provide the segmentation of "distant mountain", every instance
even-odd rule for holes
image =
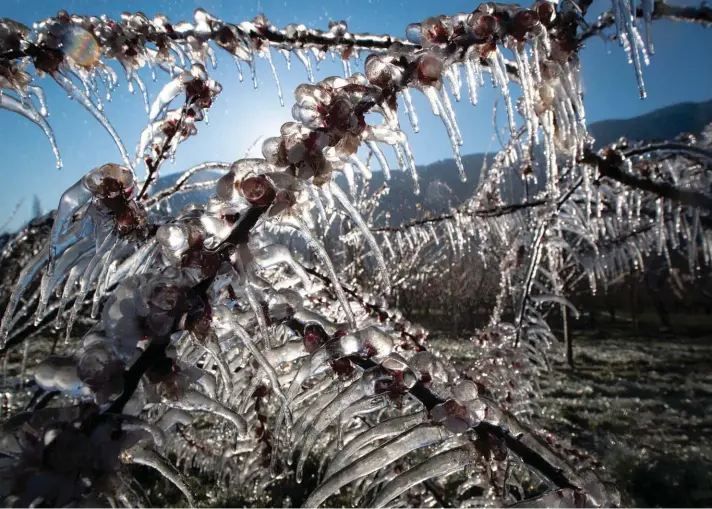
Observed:
[[[596,140],[596,146],[604,146],[616,141],[619,137],[624,136],[630,140],[664,140],[671,139],[683,132],[691,133],[696,135],[702,132],[705,126],[712,121],[712,100],[700,103],[685,102],[662,108],[640,116],[629,119],[620,119],[600,121],[589,125],[589,131]]]
[[[480,153],[463,156],[463,162],[466,170],[467,182],[461,182],[454,159],[446,159],[418,168],[421,192],[420,196],[413,195],[413,188],[410,177],[407,173],[397,171],[392,173],[389,195],[382,201],[381,210],[390,212],[389,222],[393,225],[430,214],[440,214],[461,203],[472,195],[478,183],[485,155]],[[683,132],[699,135],[708,123],[712,122],[712,100],[701,103],[681,103],[667,107],[630,119],[608,120],[588,124],[589,131],[596,140],[594,145],[598,147],[607,145],[624,136],[630,140],[659,140],[672,139]],[[509,179],[511,188],[504,190],[505,199],[514,202],[522,197],[521,181],[517,179]],[[370,188],[375,190],[383,184],[382,172],[375,173]]]
[[[479,153],[462,156],[468,181],[461,183],[454,159],[447,159],[418,167],[421,193],[415,196],[411,178],[408,172],[394,171],[389,182],[390,193],[382,199],[379,212],[390,212],[389,224],[394,225],[430,214],[441,214],[457,206],[472,195],[479,180],[486,154]],[[698,135],[708,123],[712,122],[712,100],[701,103],[681,103],[656,110],[650,113],[629,119],[606,120],[589,124],[589,131],[596,140],[595,145],[600,147],[611,143],[624,136],[631,140],[657,140],[672,139],[683,131]],[[171,205],[175,212],[191,202],[205,202],[213,191],[203,190],[180,194],[172,200]],[[178,173],[161,177],[155,189],[162,189],[171,185],[178,179]],[[385,183],[383,172],[374,172],[370,187],[371,192],[378,189]],[[504,191],[508,200],[517,200],[522,194],[521,185]],[[196,181],[217,178],[221,173],[205,172]],[[513,187],[520,183],[519,179],[510,179]],[[340,178],[340,185],[345,188],[346,182]],[[376,224],[382,224],[386,220],[382,218]]]

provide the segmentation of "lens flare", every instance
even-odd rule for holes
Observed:
[[[90,67],[100,59],[101,54],[101,50],[94,36],[86,30],[78,26],[71,26],[66,28],[62,35],[63,52],[75,62],[82,67]]]

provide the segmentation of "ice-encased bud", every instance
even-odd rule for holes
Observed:
[[[265,159],[251,158],[253,159],[241,159],[233,163],[230,168],[228,173],[219,179],[217,185],[216,192],[219,198],[228,203],[243,203],[247,204],[245,197],[241,191],[241,185],[244,179],[261,175],[272,170]]]
[[[257,175],[259,176],[249,177],[243,180],[240,184],[240,191],[244,198],[252,205],[263,207],[268,205],[273,202],[276,196],[276,191],[268,179],[263,175]]]
[[[120,165],[111,163],[92,169],[83,179],[84,186],[96,197],[109,198],[114,198],[122,194],[127,196],[132,193],[134,185],[134,178],[130,169]]]
[[[442,423],[446,428],[455,433],[463,433],[473,426],[477,425],[484,417],[484,413],[485,407],[484,403],[478,400],[472,401],[467,404],[463,404],[453,399],[449,399],[443,403],[436,405],[430,412],[431,419],[435,422]]]
[[[430,17],[424,20],[421,24],[421,40],[422,40],[431,44],[443,45],[447,44],[453,32],[452,20],[447,16],[442,15],[437,17]]]
[[[77,358],[66,356],[50,356],[35,367],[34,374],[35,381],[39,387],[49,391],[58,391],[75,397],[88,395],[92,392],[82,381],[77,372]]]
[[[433,86],[437,88],[441,88],[441,76],[443,69],[443,62],[437,57],[430,54],[424,54],[419,56],[416,62],[416,73],[419,85],[424,86]]]
[[[79,378],[94,392],[97,403],[101,404],[114,399],[122,393],[124,388],[123,379],[125,364],[119,357],[114,348],[107,342],[95,342],[85,349],[79,360],[77,371]]]
[[[544,25],[548,27],[553,23],[556,18],[557,13],[556,10],[556,3],[549,0],[538,0],[532,8],[537,14],[540,20]]]
[[[440,383],[446,383],[448,378],[447,372],[441,362],[430,352],[416,352],[409,360],[409,365],[420,373],[420,381],[425,384],[433,382]]]
[[[174,260],[179,260],[182,255],[189,249],[190,242],[190,226],[179,223],[165,224],[158,228],[156,235],[156,239],[162,248],[164,254]]]
[[[367,58],[364,64],[365,75],[369,83],[383,89],[390,89],[402,86],[403,82],[403,69],[394,63],[396,59],[393,55],[370,54]]]
[[[451,389],[452,396],[459,402],[464,404],[471,401],[478,400],[479,392],[477,385],[473,382],[468,380],[460,380]]]

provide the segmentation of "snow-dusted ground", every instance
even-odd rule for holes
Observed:
[[[624,504],[642,507],[688,507],[712,505],[712,357],[712,334],[691,337],[670,333],[657,332],[652,328],[636,339],[630,324],[606,325],[595,331],[574,333],[576,369],[571,371],[557,354],[553,356],[552,371],[541,380],[542,398],[539,402],[542,410],[533,420],[556,437],[567,439],[577,448],[592,455],[601,462],[607,476],[616,483],[624,494]]]

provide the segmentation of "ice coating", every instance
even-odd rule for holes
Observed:
[[[359,382],[353,384],[347,389],[335,398],[320,412],[318,418],[307,428],[296,472],[298,482],[301,482],[303,468],[309,453],[314,445],[319,435],[330,423],[344,412],[352,405],[365,396],[373,396],[375,393],[375,382],[391,379],[390,375],[379,367],[366,371]]]
[[[385,507],[388,503],[413,486],[434,477],[445,476],[458,471],[475,461],[476,455],[473,446],[456,449],[438,454],[429,458],[396,477],[381,489],[371,504],[375,508]]]
[[[154,451],[143,449],[134,449],[129,452],[124,454],[124,461],[127,463],[132,463],[144,465],[152,468],[156,470],[165,478],[174,484],[186,498],[190,507],[195,505],[191,492],[187,486],[180,473],[166,460],[159,455]]]
[[[183,87],[164,88],[153,105],[155,118],[140,139],[139,156],[161,155],[158,160],[143,160],[151,173],[140,191],[142,200],[127,199],[127,215],[106,212],[116,195],[105,197],[98,184],[59,211],[49,255],[27,258],[10,314],[2,327],[23,349],[23,365],[53,312],[58,325],[67,320],[65,309],[77,293],[69,323],[103,312],[97,330],[129,367],[158,356],[125,408],[127,412],[146,412],[156,420],[165,407],[201,409],[210,425],[227,419],[246,424],[245,444],[230,450],[243,457],[226,460],[219,479],[262,496],[271,480],[262,473],[270,451],[294,449],[296,437],[308,441],[301,458],[318,449],[323,464],[344,447],[343,467],[360,469],[359,460],[373,453],[379,439],[368,433],[388,421],[385,438],[396,438],[412,428],[401,429],[387,418],[427,407],[422,417],[461,438],[480,423],[515,432],[523,444],[545,456],[545,450],[506,418],[488,408],[498,405],[523,411],[516,398],[534,386],[522,375],[531,360],[544,367],[554,338],[545,320],[546,309],[567,305],[560,282],[575,257],[612,234],[606,208],[640,223],[648,206],[654,211],[655,251],[663,256],[670,231],[684,231],[685,245],[700,243],[701,251],[688,250],[688,263],[695,269],[711,257],[702,214],[677,212],[668,199],[653,203],[608,181],[591,163],[577,165],[588,149],[578,57],[559,36],[549,42],[547,27],[571,16],[571,6],[533,5],[538,21],[521,29],[521,18],[533,19],[530,10],[485,3],[472,14],[435,17],[408,27],[409,40],[348,33],[345,23],[334,23],[327,33],[297,25],[280,30],[263,18],[235,26],[199,9],[191,22],[169,24],[167,18],[125,13],[119,21],[62,14],[25,31],[2,22],[2,27],[25,41],[34,30],[50,48],[58,25],[90,29],[103,59],[94,63],[95,48],[85,36],[86,51],[76,51],[53,69],[33,60],[38,73],[63,75],[101,113],[100,79],[109,92],[118,82],[103,60],[118,59],[128,82],[145,91],[138,71],[184,80]],[[296,51],[314,80],[311,57],[318,63],[329,53],[341,59],[346,78],[328,78],[300,92],[297,120],[274,137],[264,162],[250,176],[235,173],[218,183],[217,195],[176,214],[167,207],[147,210],[180,192],[214,187],[214,183],[188,184],[192,168],[170,189],[153,194],[149,184],[163,158],[171,159],[177,151],[169,130],[178,122],[187,128],[174,139],[190,135],[213,99],[204,65],[215,64],[223,51],[249,64],[256,84],[256,57],[270,58],[274,49],[287,56]],[[515,113],[509,100],[523,87],[518,107],[526,125],[483,170],[479,190],[465,206],[423,224],[381,225],[373,213],[379,201],[364,190],[373,158],[389,165],[381,146],[392,145],[400,169],[408,168],[417,183],[414,160],[404,133],[398,128],[397,105],[405,108],[415,131],[418,125],[408,86],[432,95],[431,108],[441,118],[455,151],[463,141],[448,93],[458,100],[461,92],[461,66],[474,103],[486,69],[504,93],[510,125]],[[427,353],[419,331],[364,281],[364,266],[347,253],[363,237],[378,254],[378,266],[389,268],[395,283],[406,285],[438,275],[448,256],[472,255],[486,265],[507,246],[500,265],[502,277],[493,319],[497,326],[508,302],[517,303],[512,331],[486,330],[464,344],[483,353],[464,381],[443,356]],[[225,444],[224,425],[192,426],[189,411],[178,410],[162,424],[174,429],[166,444],[182,463],[209,473],[216,471],[212,450]],[[543,132],[547,195],[532,195],[532,202],[544,201],[519,215],[508,208],[500,189],[511,175],[535,186],[537,168],[527,169],[527,144],[536,143],[539,129]],[[420,477],[425,467],[396,478],[397,465],[386,461],[347,493],[363,503],[375,484],[397,491]],[[184,286],[171,296],[175,308],[150,311],[147,278],[164,272]],[[113,359],[107,350],[84,344],[88,376],[110,403],[118,396],[98,365]],[[613,253],[606,262],[587,264],[585,276],[594,282],[602,273],[614,273],[633,259],[637,267],[647,263],[645,246],[630,245],[630,256]],[[403,381],[377,397],[353,399],[373,363]],[[311,259],[261,233],[281,233],[284,225],[297,229],[319,256]],[[351,57],[374,50],[381,62],[363,77],[351,73]],[[5,89],[23,99],[40,96],[18,76],[3,76]],[[561,469],[598,501],[604,499],[598,481]],[[46,256],[51,260],[43,291],[33,286]],[[637,156],[622,148],[624,171],[635,175]],[[349,195],[334,187],[335,171],[346,174]],[[183,92],[194,106],[167,111]],[[142,212],[148,216],[145,230],[126,228]],[[136,423],[125,423],[130,436],[153,434]],[[172,370],[185,374],[182,382],[169,391]],[[37,301],[40,309],[29,326],[25,318]],[[111,500],[138,500],[120,489]],[[217,325],[217,317],[231,316],[236,325]],[[448,466],[433,460],[434,472],[449,473]],[[372,150],[364,164],[356,153],[363,148]],[[155,411],[156,385],[165,399]],[[372,125],[370,112],[380,113],[382,124]],[[200,71],[182,75],[177,63]],[[488,355],[504,363],[493,367],[484,362]],[[640,46],[640,35],[633,30],[627,38]],[[642,15],[650,17],[654,6],[646,2]],[[311,447],[323,435],[328,448]],[[336,246],[324,235],[336,229]],[[665,177],[674,183],[681,175],[670,171]],[[284,419],[293,432],[280,434]],[[277,431],[276,445],[264,430]],[[143,48],[145,33],[155,48]],[[318,209],[321,220],[314,225],[311,215]],[[275,429],[273,415],[284,412]],[[505,390],[515,380],[512,398]],[[504,348],[517,344],[517,355]],[[617,155],[600,153],[601,160]],[[383,412],[372,411],[389,402]]]
[[[77,374],[77,360],[71,357],[60,357],[56,356],[47,358],[34,369],[34,375],[37,385],[48,391],[59,391],[75,397],[90,395],[90,389],[82,382]]]
[[[402,433],[424,421],[426,417],[425,412],[416,412],[416,413],[384,420],[377,425],[362,433],[346,444],[332,460],[324,476],[325,480],[345,466],[347,461],[370,443],[374,443],[383,438],[388,438]]]
[[[378,449],[371,452],[356,462],[346,466],[325,480],[316,488],[305,502],[302,507],[319,507],[327,498],[349,482],[369,474],[396,460],[414,450],[442,441],[448,434],[440,425],[422,424],[413,428],[388,442]]]

